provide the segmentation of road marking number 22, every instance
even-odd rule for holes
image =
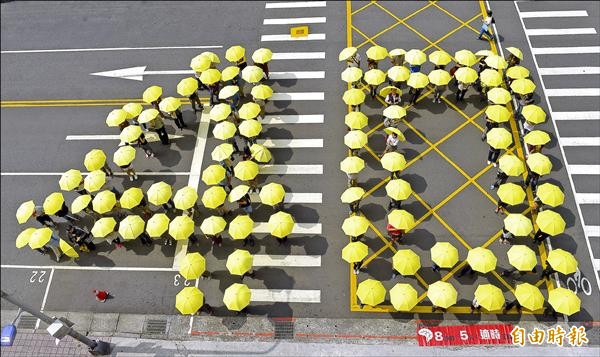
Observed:
[[[47,272],[46,270],[42,270],[38,271],[39,270],[33,270],[30,279],[29,278],[30,283],[43,283],[45,280],[44,276],[45,276]]]

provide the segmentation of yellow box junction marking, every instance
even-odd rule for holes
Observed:
[[[309,30],[308,26],[301,26],[297,27],[294,27],[290,28],[290,33],[291,37],[295,38],[300,37],[304,37],[308,36],[309,32]]]

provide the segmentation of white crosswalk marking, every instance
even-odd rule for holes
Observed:
[[[555,67],[551,68],[539,68],[539,75],[568,75],[591,74],[600,74],[600,67]]]
[[[295,72],[270,72],[269,78],[273,80],[278,79],[321,79],[325,78],[325,71],[297,71]]]
[[[264,266],[275,267],[321,267],[321,255],[271,255],[257,254],[253,256],[253,267],[260,267]]]
[[[592,237],[600,237],[600,225],[593,226],[589,225],[583,227],[585,231],[587,236]]]
[[[316,124],[324,122],[324,115],[320,114],[309,114],[307,115],[266,115],[265,118],[261,119],[261,122],[263,125],[268,124],[272,125],[289,124]]]
[[[552,118],[555,120],[600,120],[600,111],[584,111],[562,112],[558,112],[554,111],[552,114]]]
[[[261,166],[259,174],[265,175],[270,174],[282,175],[285,174],[312,175],[319,175],[323,174],[323,165],[286,165],[282,164],[278,165],[276,164],[274,165],[265,165]]]
[[[577,203],[582,204],[600,204],[600,193],[576,193],[576,196],[575,196]]]
[[[528,36],[546,36],[571,35],[596,34],[595,28],[566,28],[562,29],[558,28],[548,28],[546,29],[526,29],[525,31]]]
[[[292,234],[313,234],[317,235],[322,234],[322,227],[320,223],[296,223],[292,231]],[[269,234],[270,230],[267,222],[255,222],[253,233],[260,233]]]
[[[561,145],[566,146],[600,146],[600,137],[561,137],[559,141]]]
[[[295,92],[291,93],[273,93],[272,97],[268,100],[278,101],[301,100],[324,100],[324,92]]]
[[[286,193],[284,197],[284,203],[308,204],[313,203],[322,203],[322,193]],[[257,203],[261,202],[259,195],[255,193],[250,194],[251,201]]]
[[[587,11],[583,10],[577,10],[575,11],[542,11],[524,12],[520,12],[521,18],[538,18],[559,17],[587,17],[588,15]]]
[[[297,24],[307,24],[322,23],[326,23],[326,17],[303,17],[301,18],[287,18],[265,19],[263,21],[263,25],[276,25]]]
[[[264,35],[261,36],[261,42],[287,41],[302,41],[321,40],[325,40],[327,36],[323,33],[312,33],[302,37],[293,37],[289,34]]]
[[[274,52],[271,60],[293,60],[314,59],[325,59],[325,52]]]
[[[600,175],[600,165],[569,165],[568,168],[571,174],[574,175]]]
[[[262,140],[257,140],[257,143],[263,145],[268,148],[323,148],[323,139],[264,139]]]
[[[270,3],[266,3],[264,8],[271,9],[294,8],[307,8],[326,7],[326,1],[307,1],[305,2],[290,2]]]
[[[562,88],[558,89],[546,89],[546,94],[549,96],[572,97],[573,96],[600,96],[600,88]]]
[[[589,54],[600,53],[600,46],[583,46],[581,47],[552,47],[532,48],[532,53],[535,55],[560,54]]]
[[[320,290],[307,290],[285,289],[250,289],[251,293],[251,302],[274,302],[297,303],[320,303]]]
[[[594,269],[598,271],[599,269],[600,271],[600,259],[594,259]]]

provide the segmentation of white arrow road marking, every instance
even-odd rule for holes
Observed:
[[[110,51],[116,51],[139,50],[161,50],[184,49],[214,49],[221,48],[224,46],[218,45],[211,46],[176,46],[172,47],[168,46],[158,47],[126,47],[104,48],[90,48],[68,49],[52,49],[30,50],[12,50],[0,51],[0,53],[5,54],[32,53],[48,53],[71,52],[87,52]]]
[[[69,141],[92,140],[120,140],[119,135],[68,135],[65,140]],[[146,140],[149,142],[157,142],[161,140],[156,133],[152,132],[147,132],[149,133],[145,133]],[[183,135],[177,135],[169,134],[168,136],[170,140],[176,139],[183,138]],[[123,146],[125,143],[121,141],[118,146]]]
[[[250,289],[251,293],[251,297],[250,300],[254,302],[274,302],[297,303],[320,303],[320,290],[309,290],[287,289]]]

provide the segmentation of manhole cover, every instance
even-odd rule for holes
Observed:
[[[274,339],[294,339],[294,323],[293,319],[273,319],[274,327]]]
[[[150,319],[146,321],[145,330],[146,334],[166,334],[167,330],[168,323],[167,320],[159,319]]]
[[[37,317],[30,315],[21,315],[18,322],[17,327],[20,329],[35,329],[35,327],[37,323]]]

